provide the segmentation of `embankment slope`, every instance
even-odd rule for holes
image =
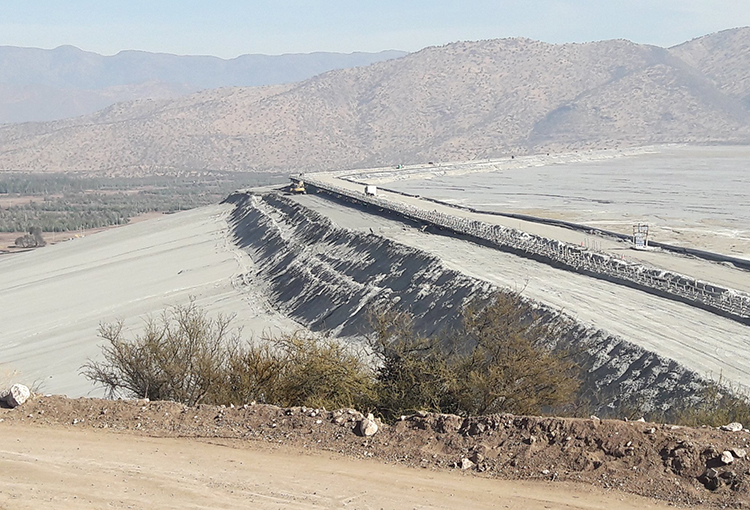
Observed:
[[[166,306],[187,303],[191,297],[210,313],[238,314],[234,325],[243,326],[246,338],[265,329],[296,328],[296,324],[270,309],[263,297],[255,294],[251,285],[240,285],[239,281],[253,267],[250,258],[228,241],[226,217],[229,207],[216,205],[184,212],[114,229],[29,252],[0,256],[0,376],[17,372],[16,380],[41,383],[40,391],[79,396],[89,394],[94,388],[78,371],[87,358],[97,358],[100,354],[97,332],[100,323],[124,319],[129,334],[139,332],[147,315],[157,316]]]
[[[391,303],[414,314],[416,329],[425,334],[443,334],[459,321],[461,308],[474,299],[486,299],[493,291],[503,288],[522,289],[524,294],[551,319],[562,310],[572,320],[565,339],[557,348],[575,351],[587,372],[585,383],[597,412],[608,413],[622,405],[640,405],[645,410],[667,408],[682,398],[689,397],[705,385],[701,376],[722,366],[723,356],[715,354],[704,338],[724,328],[747,328],[742,325],[684,305],[663,300],[635,290],[573,274],[460,240],[421,232],[414,226],[386,219],[354,208],[311,196],[292,199],[273,194],[260,196],[237,194],[229,199],[238,205],[230,218],[238,244],[250,254],[258,270],[256,276],[267,283],[267,297],[283,312],[312,329],[350,336],[367,332],[369,310],[374,304]],[[735,383],[742,380],[746,357],[742,357],[742,339],[734,331],[736,349],[727,360]],[[349,225],[359,222],[360,229],[342,229],[331,222],[329,215]]]

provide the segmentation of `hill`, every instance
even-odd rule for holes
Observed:
[[[398,59],[380,62],[365,67],[332,71],[295,84],[260,88],[236,88],[206,91],[170,101],[142,101],[120,104],[87,117],[55,122],[8,126],[0,129],[0,170],[109,172],[126,174],[191,169],[242,170],[314,170],[433,161],[480,159],[533,152],[670,143],[750,143],[750,113],[743,86],[733,81],[750,70],[746,56],[733,56],[750,42],[750,28],[716,34],[670,49],[617,40],[577,44],[554,45],[526,39],[507,39],[457,43],[425,49]]]
[[[750,28],[744,28],[724,31],[709,36],[701,37],[672,48],[671,53],[702,73],[721,91],[733,98],[742,101],[746,108],[750,108]]]
[[[243,86],[259,86],[300,81],[333,69],[361,66],[382,60],[404,56],[405,52],[395,51],[344,54],[320,52],[308,54],[288,54],[275,56],[254,54],[243,55],[229,60],[208,56],[185,56],[137,51],[123,51],[113,56],[106,56],[84,51],[72,46],[62,46],[52,50],[3,46],[0,50],[0,66],[3,70],[0,80],[0,123],[55,120],[89,114],[118,102],[147,98],[156,99],[174,98],[204,89]]]

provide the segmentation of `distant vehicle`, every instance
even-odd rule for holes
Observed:
[[[294,194],[306,194],[306,191],[304,183],[302,180],[294,180],[290,186],[289,191]]]
[[[365,188],[365,195],[370,196],[376,196],[377,194],[377,187],[373,185],[366,185]]]

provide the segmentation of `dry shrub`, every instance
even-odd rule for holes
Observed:
[[[109,397],[122,396],[177,401],[190,405],[213,402],[217,388],[224,384],[229,363],[239,349],[239,334],[230,330],[231,317],[219,315],[216,319],[211,318],[191,300],[190,304],[183,306],[175,306],[165,311],[157,318],[149,318],[146,323],[145,331],[131,340],[124,338],[123,321],[100,325],[99,336],[105,340],[102,350],[104,361],[98,362],[89,360],[82,368],[82,373],[91,380],[104,386]]]
[[[387,420],[393,420],[404,414],[408,414],[418,411],[443,412],[458,412],[455,402],[455,390],[457,386],[457,375],[454,369],[449,363],[450,354],[437,342],[414,333],[413,322],[411,315],[390,309],[376,311],[371,314],[371,323],[375,334],[370,338],[370,346],[378,362],[376,390],[377,410]]]
[[[338,408],[347,407],[369,408],[373,399],[373,375],[363,353],[334,339],[320,337],[309,334],[296,333],[266,340],[268,347],[261,347],[263,353],[275,360],[277,372],[273,384],[267,386],[273,390],[272,403],[283,406],[304,405],[314,407]],[[254,354],[255,358],[264,359]]]
[[[296,333],[273,338],[269,337],[257,345],[247,345],[240,342],[239,332],[230,329],[231,318],[220,315],[215,319],[210,318],[192,300],[189,305],[172,307],[161,314],[160,318],[147,320],[145,332],[131,340],[125,338],[122,321],[100,325],[99,335],[106,341],[102,348],[103,362],[88,361],[81,369],[86,377],[105,388],[109,397],[123,396],[176,401],[191,405],[202,403],[219,404],[239,404],[255,401],[285,406],[303,405],[334,408],[351,406],[366,407],[372,403],[372,374],[363,356],[334,340]]]
[[[367,354],[332,339],[301,332],[266,338],[255,344],[244,344],[230,327],[231,317],[210,318],[194,303],[169,309],[156,319],[148,319],[144,333],[131,340],[125,339],[122,322],[101,325],[99,334],[105,341],[102,362],[89,361],[81,370],[87,378],[105,387],[109,396],[144,397],[154,400],[171,400],[189,404],[241,404],[253,401],[286,406],[375,409],[386,419],[421,410],[469,415],[500,412],[539,413],[544,407],[569,401],[578,386],[573,364],[545,346],[556,341],[557,328],[534,317],[515,294],[499,294],[488,307],[468,310],[452,344],[416,335],[410,315],[386,309],[372,315],[373,331]],[[368,354],[376,361],[374,369],[368,362]],[[460,352],[449,345],[461,346]]]
[[[720,377],[718,381],[713,381],[699,394],[699,401],[678,406],[663,416],[660,421],[666,421],[680,425],[696,427],[705,425],[715,427],[735,422],[741,423],[746,427],[750,426],[750,398],[746,388],[736,387],[728,387]]]
[[[498,293],[488,306],[481,308],[471,307],[465,311],[461,335],[464,343],[474,346],[471,352],[459,360],[457,369],[461,375],[460,406],[467,414],[489,414],[503,412],[518,414],[538,414],[545,408],[571,403],[579,387],[578,367],[562,352],[554,352],[547,346],[557,344],[563,324],[559,321],[545,321],[531,309],[523,303],[519,295],[514,293]]]
[[[273,404],[286,407],[302,405],[312,407],[338,408],[347,407],[368,408],[373,402],[372,383],[372,372],[361,353],[333,339],[323,338],[307,333],[296,332],[275,337],[265,337],[261,343],[245,347],[230,361],[223,401],[236,404],[253,401]]]

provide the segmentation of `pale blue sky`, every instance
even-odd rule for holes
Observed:
[[[669,46],[719,30],[750,25],[750,0],[417,0],[413,1],[301,0],[126,0],[0,0],[0,45],[9,45],[48,48],[69,44],[98,53],[113,54],[126,48],[159,52],[213,55],[229,58],[246,53],[277,54],[295,52],[332,51],[344,52],[395,49],[414,51],[424,47],[457,41],[522,36],[554,43],[623,38],[637,42]]]

